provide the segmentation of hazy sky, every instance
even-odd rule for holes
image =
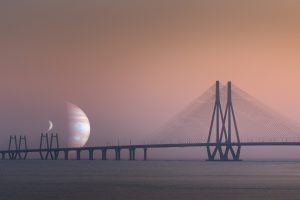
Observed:
[[[93,143],[104,143],[119,140],[126,142],[132,137],[138,135],[142,138],[161,126],[171,117],[200,95],[218,79],[222,81],[232,80],[234,84],[247,91],[255,97],[296,121],[300,122],[300,97],[299,93],[300,77],[300,15],[299,10],[300,4],[295,1],[170,1],[131,1],[127,0],[113,1],[14,1],[0,1],[0,89],[1,93],[0,116],[1,144],[5,144],[9,134],[27,134],[38,140],[40,132],[47,130],[47,119],[53,120],[57,132],[65,132],[65,122],[63,111],[63,101],[69,101],[81,107],[89,117],[91,124]]]

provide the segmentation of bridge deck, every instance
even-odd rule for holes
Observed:
[[[182,147],[180,148],[189,147],[200,147],[217,146],[217,143],[170,143],[168,144],[151,144],[129,145],[123,145],[101,146],[88,147],[66,148],[54,148],[50,150],[54,151],[76,151],[95,150],[99,150],[120,149],[129,149],[160,148],[171,148]],[[300,146],[300,142],[242,142],[240,143],[231,143],[231,146]],[[45,152],[49,151],[49,149],[42,149],[36,148],[38,149],[32,149],[10,150],[0,150],[0,153],[21,152]],[[225,146],[228,144],[224,143],[221,143],[221,146]]]

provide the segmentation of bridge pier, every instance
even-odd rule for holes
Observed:
[[[225,146],[227,147],[222,148],[222,146],[216,146],[213,151],[211,151],[209,145],[207,148],[208,157],[208,161],[240,161],[240,154],[241,148],[240,144],[235,150],[234,146],[230,145]],[[217,154],[220,157],[218,158],[217,159]]]
[[[47,155],[50,155],[51,160],[54,160],[54,158],[52,150],[49,150],[49,154]]]
[[[10,152],[9,155],[9,159],[12,160],[16,160],[18,154],[15,152]]]
[[[144,150],[144,161],[148,160],[147,159],[147,148],[142,149]]]
[[[44,153],[41,149],[40,151],[40,154],[41,160],[48,160],[49,153],[48,149],[45,153],[44,155]]]
[[[2,152],[2,160],[3,160],[7,159],[5,157],[6,153],[4,152]]]
[[[54,160],[58,160],[58,157],[60,152],[61,151],[57,150],[52,151],[54,152]]]
[[[23,153],[25,154],[22,156],[20,151],[18,154],[19,156],[19,159],[24,160],[26,160],[28,152],[27,151]]]
[[[135,160],[135,148],[130,148],[129,151],[129,160]]]
[[[102,149],[102,160],[107,160],[107,149]]]
[[[119,148],[115,149],[115,160],[121,160],[121,150],[122,149]]]
[[[226,146],[225,154],[224,155],[224,159],[229,160],[240,161],[240,154],[241,148],[240,144],[235,150],[234,147],[231,145],[227,145],[229,146]]]
[[[132,149],[130,147],[129,152],[129,160],[132,160]]]
[[[47,156],[44,156],[42,151],[40,150],[39,154],[40,152],[40,156],[41,160],[45,160],[45,159]],[[45,154],[47,155],[47,153]]]
[[[69,151],[68,150],[64,150],[64,159],[67,160],[69,159]]]
[[[27,159],[28,152],[26,151],[24,158],[24,160]]]
[[[94,150],[93,149],[89,149],[89,160],[93,160],[94,159],[93,154],[94,154]]]
[[[76,150],[77,158],[77,160],[80,160],[81,158],[81,150]]]

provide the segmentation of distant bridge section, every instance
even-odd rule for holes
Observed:
[[[8,155],[16,155],[32,153],[37,153],[50,154],[50,152],[55,152],[57,156],[50,157],[44,158],[46,157],[41,157],[42,160],[46,160],[50,159],[53,160],[57,160],[59,154],[64,154],[64,160],[69,160],[69,152],[76,152],[76,159],[81,161],[81,153],[85,151],[89,153],[89,160],[95,160],[94,153],[96,151],[102,151],[102,160],[107,160],[107,151],[111,150],[115,151],[115,160],[121,160],[121,152],[128,151],[129,155],[129,160],[135,160],[135,152],[140,149],[144,151],[143,159],[147,160],[147,149],[164,148],[182,148],[201,147],[205,148],[212,147],[216,147],[218,146],[225,147],[229,145],[225,143],[177,143],[175,144],[154,144],[132,145],[105,146],[67,148],[43,149],[31,149],[9,150],[4,150],[0,151],[1,156],[2,160],[8,159],[11,160],[22,159],[26,159],[26,157],[17,157],[19,156],[12,157]],[[300,142],[246,142],[234,143],[229,144],[234,147],[241,146],[245,147],[246,146],[300,146]]]
[[[227,87],[227,102],[222,105],[220,98],[220,84],[218,80],[216,83],[215,96],[215,101],[210,124],[207,141],[198,143],[173,143],[125,145],[100,146],[88,147],[76,147],[61,148],[59,145],[59,141],[58,134],[53,134],[49,137],[48,133],[42,134],[41,135],[39,148],[31,149],[27,147],[27,143],[26,136],[20,136],[19,139],[15,136],[10,136],[9,145],[8,150],[1,150],[0,155],[3,160],[7,159],[12,160],[21,159],[26,160],[29,153],[39,153],[41,160],[57,160],[60,154],[63,154],[64,160],[69,160],[69,156],[70,152],[76,152],[76,159],[81,160],[82,152],[88,152],[88,157],[90,161],[95,159],[94,153],[97,151],[101,151],[101,160],[107,160],[107,152],[111,150],[115,151],[115,160],[121,160],[121,153],[128,150],[129,160],[136,160],[136,150],[140,149],[143,150],[143,159],[147,161],[147,152],[149,149],[160,148],[175,148],[198,147],[206,148],[208,161],[239,161],[240,159],[241,148],[247,146],[300,146],[300,142],[289,141],[281,142],[242,142],[239,133],[238,125],[233,104],[231,86],[231,82],[228,82]],[[225,104],[225,110],[221,109]]]

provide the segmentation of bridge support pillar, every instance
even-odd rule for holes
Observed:
[[[130,148],[129,151],[129,160],[135,160],[135,148]]]
[[[107,160],[107,149],[102,149],[102,160]]]
[[[26,160],[28,154],[27,150],[22,157],[19,153],[20,156],[20,159]]]
[[[58,150],[54,150],[54,160],[58,160],[59,155],[60,151]]]
[[[81,150],[76,150],[77,156],[77,160],[80,160],[81,158]]]
[[[135,155],[135,149],[133,149],[133,160],[136,160]]]
[[[226,149],[224,154],[224,158],[225,160],[229,160],[240,161],[240,155],[241,147],[240,145],[235,148],[231,145],[227,145],[229,146],[226,146]]]
[[[147,158],[147,148],[142,149],[144,150],[144,159],[146,162]]]
[[[67,160],[69,159],[69,151],[68,150],[64,150],[64,159]]]
[[[93,149],[89,149],[89,160],[93,160],[94,159],[93,156],[94,150]]]
[[[2,155],[2,160],[5,160],[6,159],[5,155],[6,157],[6,153],[3,152]]]
[[[117,160],[121,160],[121,150],[122,149],[118,148],[116,149],[115,150],[115,159]]]

